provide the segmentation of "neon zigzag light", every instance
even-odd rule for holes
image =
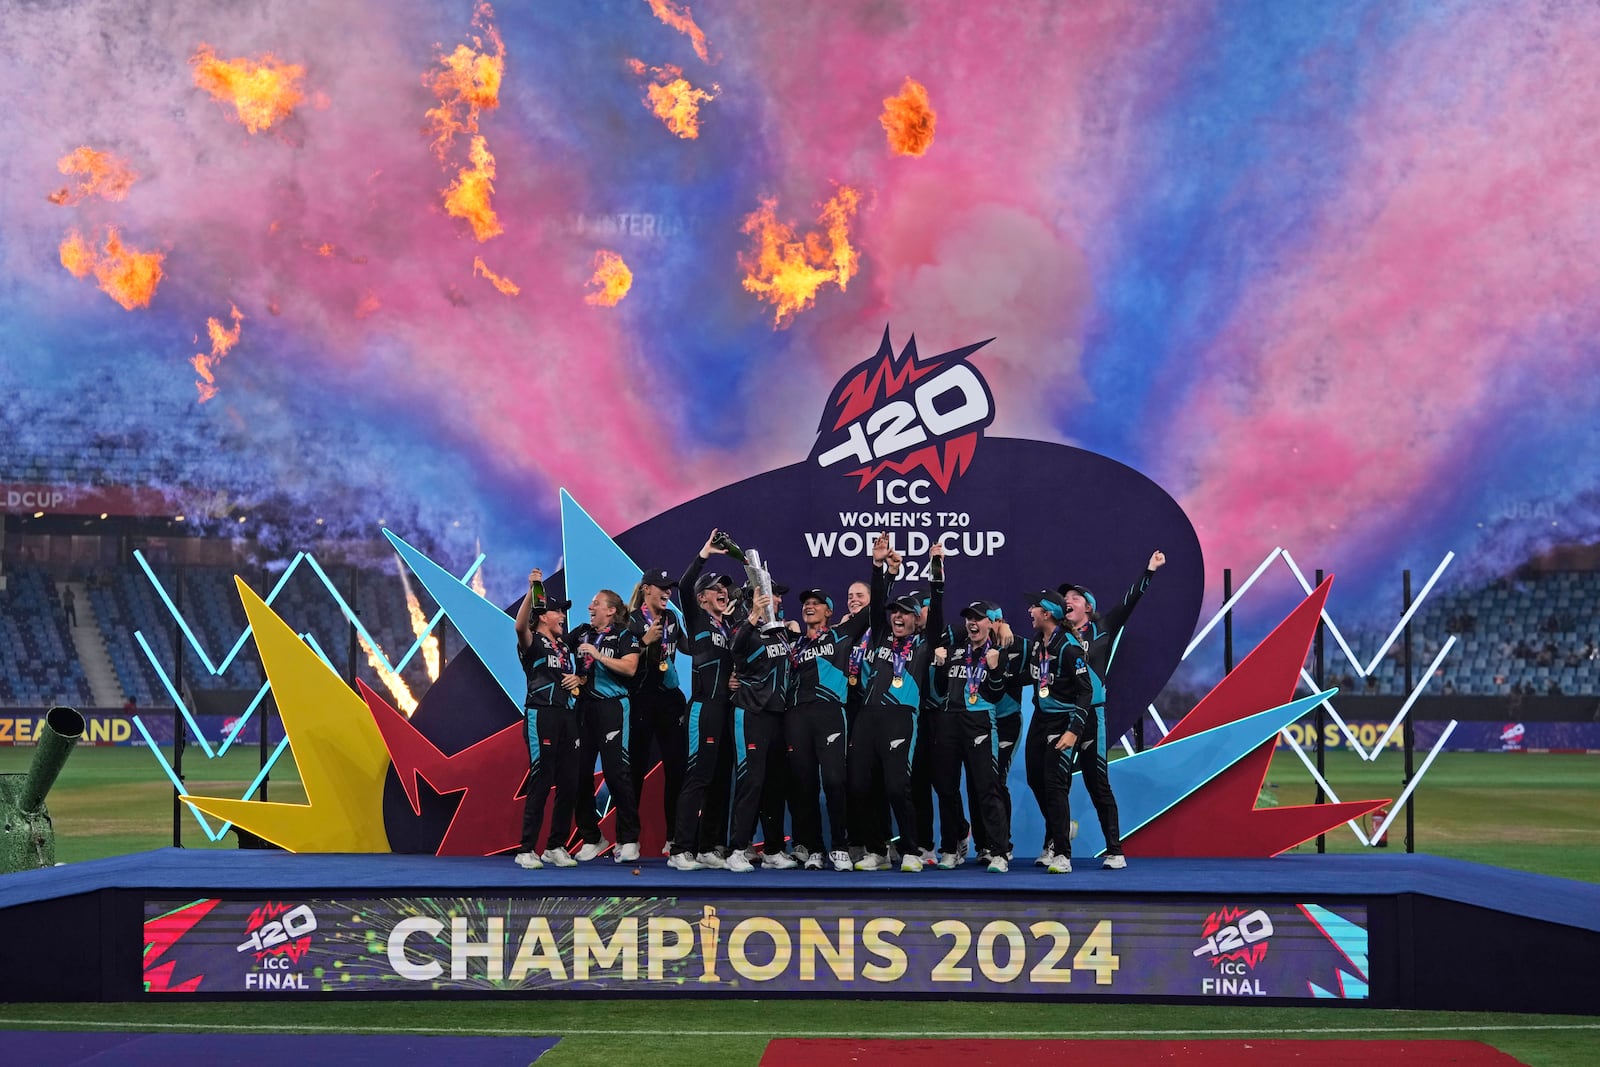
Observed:
[[[1325,608],[1321,612],[1322,619],[1358,677],[1370,677],[1429,595],[1440,577],[1456,556],[1448,551],[1367,665],[1362,664]],[[1369,753],[1359,742],[1329,699],[1322,702],[1352,749],[1368,762],[1375,762],[1456,643],[1456,635],[1451,635],[1413,688],[1385,732]],[[1228,612],[1232,610],[1274,561],[1281,557],[1304,592],[1310,596],[1314,589],[1287,549],[1275,547],[1197,633],[1183,653],[1183,661],[1193,653]],[[1451,720],[1380,826],[1370,839],[1353,820],[1346,824],[1364,846],[1383,836],[1458,723]],[[1299,743],[1285,730],[1281,735],[1334,804],[1340,800]],[[1170,731],[1152,703],[1147,709],[1163,736]],[[1301,680],[1315,692],[1319,689],[1314,679],[1302,667]],[[1120,742],[1129,754],[1134,753],[1129,735],[1125,734]]]
[[[298,552],[265,599],[270,606],[303,560],[323,582],[345,617],[389,670],[397,675],[411,660],[446,614],[438,610],[397,663],[390,661],[313,556],[306,552]],[[215,750],[141,631],[135,631],[134,638],[208,759],[218,758],[227,752],[270,689],[270,681],[264,682],[221,744]],[[139,549],[133,555],[188,642],[210,674],[220,676],[227,670],[252,634],[247,624],[220,664],[214,662]],[[174,788],[183,793],[186,788],[137,714],[131,719]],[[281,740],[241,798],[252,797],[289,744],[287,737]],[[190,811],[210,841],[219,841],[232,826],[225,822],[214,832],[204,814],[188,804]],[[300,635],[331,670],[338,672],[310,633]],[[479,570],[486,558],[481,552],[460,579],[466,583]]]

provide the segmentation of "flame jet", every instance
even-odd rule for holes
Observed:
[[[884,110],[880,117],[880,123],[886,132],[889,148],[897,155],[920,157],[928,150],[934,139],[936,115],[930,104],[926,87],[908,76],[905,80],[899,93],[883,100]]]
[[[781,327],[796,314],[812,305],[820,288],[831,282],[843,292],[859,269],[859,255],[850,242],[849,228],[860,203],[860,192],[843,185],[824,206],[818,220],[822,228],[798,236],[792,226],[776,218],[776,199],[764,198],[760,207],[745,218],[741,230],[753,237],[755,246],[750,254],[741,253],[738,260],[746,272],[743,287],[774,306],[775,327]]]
[[[212,350],[209,354],[197,353],[190,361],[200,378],[196,382],[200,403],[205,403],[217,394],[214,370],[216,366],[237,343],[241,337],[243,316],[237,307],[229,304],[233,324],[231,328],[224,327],[221,321],[214,317],[207,317],[207,328]]]
[[[280,63],[270,52],[256,59],[241,57],[220,59],[210,45],[203,42],[190,61],[194,68],[194,83],[221,103],[233,107],[237,118],[252,135],[267,129],[289,116],[304,97],[300,84],[305,74],[303,65]]]
[[[682,69],[669,64],[661,67],[648,67],[639,59],[628,59],[628,66],[639,77],[651,76],[652,80],[646,87],[645,103],[672,133],[682,139],[696,139],[699,135],[699,109],[701,104],[715,99],[720,91],[719,86],[713,85],[709,91],[694,87],[683,75]]]

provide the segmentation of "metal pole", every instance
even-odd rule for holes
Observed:
[[[186,742],[186,726],[181,707],[183,696],[183,639],[179,623],[175,618],[173,627],[174,653],[174,683],[176,694],[173,710],[174,732],[173,771],[179,783],[183,782],[183,755]],[[175,784],[173,795],[173,847],[182,849],[182,791]],[[175,588],[175,604],[178,616],[182,614],[184,585],[182,570],[180,566],[176,571]]]
[[[1412,717],[1408,715],[1403,724],[1404,774],[1403,788],[1411,784],[1413,777],[1414,738]],[[1405,692],[1409,694],[1414,688],[1411,623],[1409,619],[1404,627],[1403,642],[1403,659]],[[1417,797],[1414,791],[1408,799],[1405,814],[1405,848],[1408,853],[1415,852],[1414,816]],[[1409,612],[1412,604],[1411,573],[1407,568],[1403,573],[1403,611]]]
[[[1232,673],[1233,665],[1233,616],[1231,607],[1224,615],[1224,674]],[[1231,568],[1225,568],[1223,572],[1223,595],[1225,604],[1233,595]]]
[[[1319,692],[1325,689],[1324,680],[1325,660],[1324,647],[1325,625],[1319,613],[1314,642],[1314,674]],[[1325,776],[1325,760],[1324,731],[1326,723],[1325,702],[1317,705],[1314,716],[1317,767],[1319,776]],[[1326,803],[1326,796],[1319,777],[1314,802],[1319,805]],[[1319,854],[1326,852],[1326,833],[1320,833],[1317,838],[1317,850]],[[1324,572],[1319,568],[1316,572],[1316,587],[1320,588],[1324,580]]]

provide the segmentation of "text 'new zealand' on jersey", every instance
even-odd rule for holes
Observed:
[[[539,630],[532,630],[528,644],[519,646],[519,657],[527,679],[526,708],[548,707],[567,708],[572,706],[573,696],[561,687],[562,676],[578,673],[576,659],[571,650],[563,643],[552,639]]]
[[[587,643],[594,645],[600,654],[609,658],[620,659],[639,651],[635,637],[627,627],[612,626],[599,631],[586,623],[575,631],[572,637],[574,647]],[[578,660],[588,674],[583,691],[584,695],[605,699],[625,698],[629,695],[631,678],[617,673],[608,668],[597,659],[591,664],[585,664],[581,655]]]
[[[932,673],[934,694],[940,699],[942,710],[983,712],[996,711],[1006,695],[1008,686],[1007,665],[1012,662],[1003,651],[998,653],[999,663],[994,669],[987,666],[988,643],[978,646],[965,643],[948,649],[944,665],[935,665]]]
[[[732,649],[734,670],[740,686],[734,693],[734,703],[739,707],[751,711],[783,712],[787,709],[791,683],[792,662],[797,636],[784,625],[762,628],[753,625],[746,619],[735,632]]]

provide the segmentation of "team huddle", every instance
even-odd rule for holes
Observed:
[[[930,547],[928,592],[896,590],[903,560],[884,535],[875,540],[869,577],[850,586],[841,612],[824,589],[800,592],[800,620],[782,619],[783,585],[741,584],[704,568],[712,555],[743,556],[727,537],[715,530],[679,579],[663,569],[646,571],[627,603],[614,590],[599,590],[588,605],[589,623],[566,633],[568,601],[545,596],[540,569],[533,571],[515,623],[526,680],[525,714],[531,763],[518,864],[523,867],[568,866],[597,858],[614,844],[604,838],[589,781],[598,757],[615,812],[615,861],[639,861],[639,798],[653,752],[663,763],[668,865],[678,870],[778,868],[857,870],[955,868],[966,861],[969,835],[981,865],[1004,874],[1012,857],[1009,767],[1020,736],[1023,692],[1033,690],[1033,711],[1023,747],[1027,782],[1045,820],[1040,865],[1052,873],[1070,873],[1073,832],[1069,800],[1073,772],[1081,770],[1107,842],[1103,867],[1126,867],[1106,761],[1106,679],[1122,630],[1165,556],[1158,550],[1121,602],[1100,616],[1092,593],[1072,583],[1031,594],[1029,635],[1014,632],[997,603],[982,600],[963,605],[947,625],[941,544]],[[693,661],[687,700],[678,678],[678,653]],[[546,847],[538,840],[552,789],[554,804]],[[680,589],[681,624],[668,601]],[[792,848],[784,848],[787,814]],[[962,804],[963,775],[971,812]]]

